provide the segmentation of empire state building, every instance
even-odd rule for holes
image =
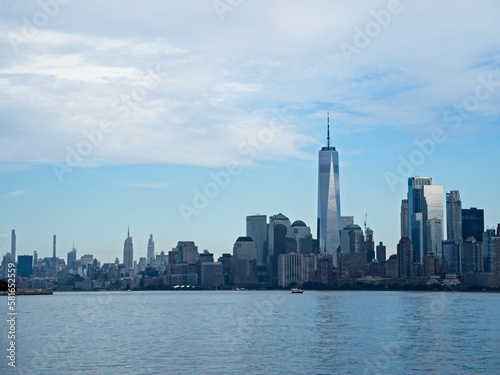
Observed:
[[[337,250],[340,245],[341,215],[339,180],[339,160],[338,153],[335,148],[330,146],[329,121],[328,115],[327,136],[327,147],[323,147],[319,152],[318,175],[318,220],[317,225],[320,253],[332,254],[334,266],[337,262]]]

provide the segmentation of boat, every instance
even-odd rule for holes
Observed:
[[[292,288],[291,291],[292,294],[297,294],[295,293],[299,294],[304,293],[304,291],[300,289],[296,288]]]

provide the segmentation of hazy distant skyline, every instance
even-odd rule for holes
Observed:
[[[215,253],[230,252],[238,236],[245,235],[245,215],[285,213],[292,221],[302,219],[316,234],[318,150],[326,144],[326,112],[330,111],[332,144],[339,152],[342,215],[352,215],[361,226],[366,212],[376,243],[383,240],[391,255],[399,239],[399,214],[401,199],[406,198],[406,178],[414,175],[429,176],[446,191],[459,190],[464,208],[477,207],[485,209],[485,226],[492,227],[500,222],[498,190],[500,71],[500,3],[493,1],[418,1],[242,1],[234,6],[225,1],[53,1],[43,2],[0,1],[0,243],[0,254],[10,251],[10,232],[16,230],[18,256],[38,251],[40,257],[52,256],[52,234],[57,234],[58,254],[64,260],[74,241],[79,257],[89,252],[105,263],[121,257],[128,224],[134,245],[134,258],[146,257],[149,234],[154,234],[156,252],[171,250],[181,240],[194,240],[198,247]],[[196,190],[213,192],[206,206],[193,207]],[[210,183],[227,172],[229,177],[216,191]],[[186,220],[186,207],[197,211]],[[418,142],[427,152],[420,160]],[[428,144],[433,135],[440,141]]]

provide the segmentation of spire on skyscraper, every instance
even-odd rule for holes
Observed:
[[[329,110],[327,113],[327,147],[330,148],[330,133],[329,128],[330,130],[329,121]]]

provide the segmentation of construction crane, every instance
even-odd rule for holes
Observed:
[[[364,226],[365,237],[367,234],[367,212],[365,215]]]

